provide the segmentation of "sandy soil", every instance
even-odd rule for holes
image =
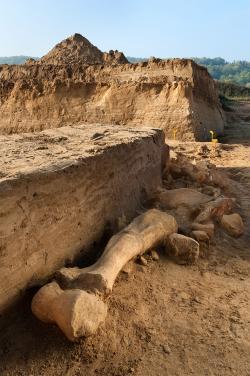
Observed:
[[[45,325],[39,322],[31,315],[29,307],[32,292],[28,295],[26,304],[19,308],[19,317],[11,318],[1,331],[0,346],[0,375],[68,375],[136,375],[140,376],[171,375],[194,375],[199,376],[250,375],[250,252],[249,248],[250,234],[249,228],[250,208],[250,156],[249,152],[250,136],[250,124],[246,114],[250,114],[250,104],[245,103],[237,105],[237,113],[230,114],[231,120],[224,139],[227,144],[220,145],[215,153],[210,153],[206,159],[210,159],[220,168],[228,172],[232,180],[231,192],[236,196],[239,204],[238,208],[247,226],[244,236],[238,239],[233,239],[218,229],[208,254],[199,260],[197,265],[189,266],[177,265],[161,252],[159,261],[153,261],[148,257],[148,266],[133,264],[130,271],[122,272],[116,282],[109,305],[109,314],[105,324],[94,337],[82,340],[76,344],[69,343],[61,334],[57,328]],[[171,141],[172,153],[182,152],[190,157],[205,158],[196,154],[200,145],[196,143],[183,143]]]

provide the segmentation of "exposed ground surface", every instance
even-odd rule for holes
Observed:
[[[196,266],[177,265],[161,253],[159,261],[149,261],[147,266],[135,265],[135,270],[130,273],[121,273],[115,285],[109,305],[109,314],[105,324],[94,337],[82,340],[77,344],[71,344],[62,336],[58,329],[41,324],[31,314],[29,309],[30,297],[27,298],[27,304],[20,308],[19,317],[11,320],[1,331],[0,350],[1,361],[0,368],[0,375],[95,375],[114,376],[131,374],[140,376],[171,375],[219,376],[240,375],[245,376],[250,375],[250,255],[249,246],[250,235],[248,226],[245,235],[235,240],[218,230],[207,256],[199,260]],[[232,181],[231,191],[237,198],[240,205],[238,209],[246,224],[249,217],[250,202],[249,163],[249,143],[250,123],[242,122],[234,113],[234,120],[231,124],[224,139],[227,143],[220,147],[218,152],[208,154],[208,158],[230,174]],[[190,143],[170,142],[173,152],[181,152],[191,157],[204,158],[204,154],[198,155],[200,144]],[[248,103],[236,107],[241,113],[248,109]]]

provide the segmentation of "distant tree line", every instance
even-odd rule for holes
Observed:
[[[208,58],[193,58],[197,63],[206,67],[213,78],[222,81],[229,83],[233,83],[245,86],[250,87],[250,62],[244,61],[235,61],[231,63],[226,62],[223,58],[216,58],[212,59]]]
[[[147,61],[149,59],[147,58],[141,58],[126,56],[127,60],[131,63],[135,63]]]
[[[224,102],[225,98],[244,99],[249,100],[250,98],[250,88],[249,88],[245,86],[240,86],[232,83],[220,81],[216,81],[217,87],[219,91],[221,101],[224,105],[223,100]]]
[[[0,64],[24,64],[27,59],[32,58],[29,56],[20,55],[20,56],[1,57],[0,58]],[[36,60],[39,58],[35,57],[31,57]]]

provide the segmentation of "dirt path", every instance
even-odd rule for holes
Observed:
[[[197,265],[193,266],[176,265],[162,253],[158,262],[148,259],[148,266],[135,265],[130,273],[121,273],[116,283],[109,305],[109,313],[105,326],[100,329],[95,337],[81,340],[78,344],[68,343],[57,329],[41,324],[30,313],[28,296],[26,305],[20,308],[20,315],[1,331],[0,346],[0,375],[51,375],[94,375],[115,376],[131,374],[141,376],[170,375],[221,376],[238,375],[245,376],[250,375],[250,235],[248,226],[246,233],[240,239],[234,239],[221,232],[217,233],[206,258],[200,259]],[[250,216],[250,163],[249,142],[250,122],[234,120],[227,132],[224,144],[218,153],[207,158],[229,173],[233,181],[231,188],[240,203],[239,209],[246,223]],[[171,142],[172,152],[180,151],[191,157],[196,154],[199,144]],[[238,113],[244,111],[250,115],[248,104],[239,105]]]

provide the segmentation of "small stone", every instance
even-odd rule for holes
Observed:
[[[127,225],[127,219],[125,215],[123,214],[122,216],[118,218],[118,222],[117,225],[119,231],[120,231],[126,227]]]
[[[185,292],[181,292],[178,294],[179,298],[180,298],[184,301],[190,300],[190,295]]]
[[[158,251],[153,250],[150,252],[152,260],[157,261],[159,260],[159,256],[157,252]]]
[[[142,265],[138,265],[137,263],[136,270],[139,272],[145,273],[146,271],[146,267]]]
[[[213,196],[214,194],[214,189],[216,189],[212,186],[206,185],[203,187],[202,188],[202,193]]]
[[[237,237],[243,234],[244,230],[244,225],[241,217],[238,213],[234,213],[232,214],[227,215],[225,214],[223,215],[221,220],[221,224],[224,229],[228,234],[232,236]]]
[[[215,198],[219,197],[221,194],[221,189],[219,187],[215,187],[207,185],[202,188],[202,193],[212,196]]]
[[[139,259],[140,263],[145,266],[149,263],[148,262],[144,256],[140,256]]]
[[[192,226],[192,230],[199,231],[205,231],[211,239],[214,234],[214,224],[212,223],[200,224],[202,223],[197,223],[193,222],[191,228]]]
[[[94,140],[100,139],[104,137],[104,133],[100,133],[96,132],[97,133],[94,133],[92,137],[90,138]]]
[[[211,278],[210,273],[207,271],[201,271],[201,276],[205,279],[207,280]]]
[[[203,145],[202,145],[198,148],[197,153],[199,155],[206,156],[208,155],[210,151],[207,145],[205,144]]]
[[[180,259],[185,261],[190,264],[196,262],[199,256],[199,243],[195,240],[193,238],[187,237],[183,235],[175,233],[172,233],[168,238],[168,250],[170,247],[170,251],[172,255]]]
[[[171,352],[171,350],[168,344],[166,344],[162,345],[162,347],[163,351],[167,354],[170,354]]]
[[[123,267],[122,272],[128,275],[132,273],[134,270],[134,263],[135,262],[131,261],[129,262]]]
[[[238,322],[239,321],[238,317],[232,316],[228,318],[230,319],[229,320],[233,322]]]
[[[194,296],[193,301],[199,304],[201,304],[201,300],[197,297],[195,297]]]
[[[209,242],[210,239],[208,235],[205,231],[199,230],[194,230],[196,231],[192,231],[190,235],[195,239],[200,242]]]

